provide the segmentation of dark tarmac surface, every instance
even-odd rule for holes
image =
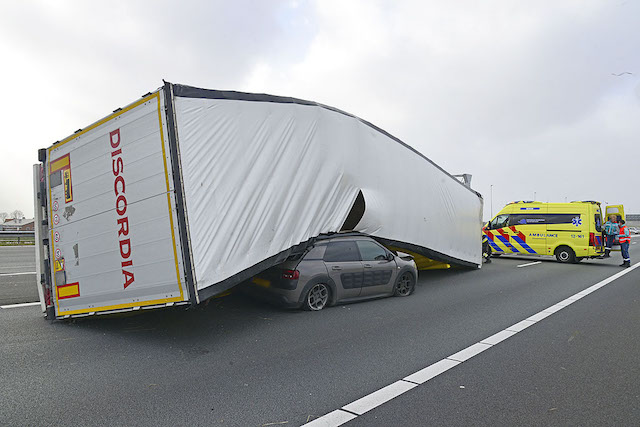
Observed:
[[[0,424],[27,425],[179,424],[247,426],[298,425],[332,411],[423,368],[540,311],[620,271],[618,258],[563,266],[550,259],[522,269],[515,266],[535,260],[500,257],[480,270],[422,272],[415,294],[407,298],[390,298],[329,308],[317,313],[287,311],[236,295],[219,299],[193,310],[165,309],[131,315],[109,316],[50,323],[42,318],[39,307],[0,309],[0,379]],[[355,425],[572,425],[627,425],[639,405],[637,330],[640,268],[448,372],[351,422]]]
[[[451,370],[346,424],[348,426],[430,425],[435,426],[465,425],[484,426],[637,426],[640,422],[640,367],[638,363],[640,352],[638,326],[640,322],[640,268],[616,281]]]
[[[0,305],[30,302],[38,301],[38,293],[36,285],[35,262],[35,246],[29,245],[23,246],[0,246]]]

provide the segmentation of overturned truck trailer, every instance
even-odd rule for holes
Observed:
[[[481,196],[403,142],[365,121],[336,109],[308,101],[267,95],[218,91],[166,83],[161,88],[39,152],[40,164],[34,166],[35,205],[38,221],[36,253],[41,281],[39,292],[43,311],[52,319],[184,304],[194,305],[220,293],[304,249],[319,235],[349,230],[373,236],[384,244],[439,262],[471,267],[481,265]]]

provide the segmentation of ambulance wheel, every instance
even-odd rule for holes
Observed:
[[[559,246],[555,251],[555,255],[558,261],[562,263],[574,263],[576,258],[575,253],[570,247],[566,246]]]

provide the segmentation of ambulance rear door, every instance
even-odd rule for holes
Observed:
[[[606,207],[606,214],[604,219],[605,223],[609,218],[609,216],[613,214],[613,215],[620,216],[624,220],[626,220],[624,213],[624,209],[623,205],[610,205]]]
[[[604,231],[603,226],[604,224],[601,207],[599,203],[597,203],[592,205],[591,209],[592,211],[590,215],[593,219],[593,221],[590,225],[590,236],[589,238],[590,246],[593,246],[595,251],[599,253],[603,251],[605,243]]]

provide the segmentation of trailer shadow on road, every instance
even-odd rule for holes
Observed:
[[[262,336],[278,337],[285,339],[286,335],[299,336],[302,329],[322,331],[323,336],[327,328],[343,328],[354,321],[350,316],[370,316],[372,312],[391,312],[403,310],[409,301],[403,298],[383,298],[349,304],[333,306],[317,312],[281,308],[256,298],[234,291],[228,296],[211,299],[193,308],[178,307],[74,319],[53,323],[80,330],[111,334],[146,342],[150,344],[155,342],[164,346],[167,342],[178,343],[190,343],[219,344],[226,341],[242,339],[259,341]],[[414,294],[407,299],[419,298],[419,294],[436,292],[465,276],[476,273],[477,269],[452,269],[421,272]]]

